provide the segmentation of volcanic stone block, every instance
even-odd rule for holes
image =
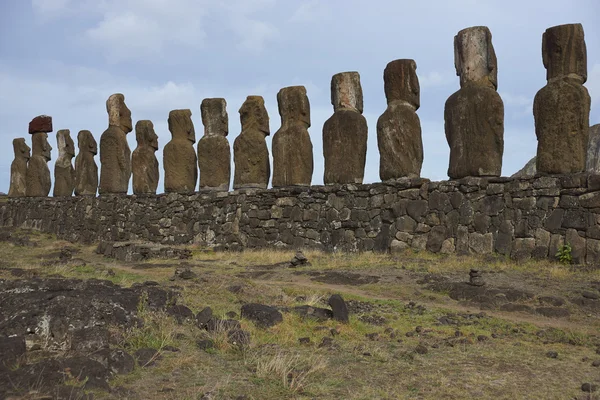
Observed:
[[[264,99],[260,96],[248,96],[239,111],[242,129],[241,134],[234,140],[234,161],[235,165],[234,182],[234,189],[249,188],[266,188],[270,177],[270,167],[268,150],[265,138],[270,134],[268,113],[264,105]]]
[[[333,75],[331,83],[331,99],[334,110],[334,114],[325,123],[323,127],[324,181],[325,184],[335,184],[362,183],[366,159],[368,129],[366,119],[362,116],[363,108],[363,98],[359,72],[344,72]]]
[[[52,148],[48,141],[48,135],[46,131],[51,127],[51,117],[45,116],[35,117],[30,124],[30,129],[42,129],[42,131],[37,131],[32,133],[32,155],[27,166],[26,181],[26,197],[44,197],[48,196],[51,186],[51,174],[46,162],[51,161],[51,152]],[[44,121],[42,122],[34,122],[35,121]]]
[[[200,172],[200,190],[228,191],[231,178],[231,152],[229,142],[227,138],[228,132],[228,114],[226,108],[227,104],[224,98],[207,98],[202,101],[201,106],[202,121],[204,126],[204,135],[198,142],[197,153],[198,151],[198,164]]]
[[[31,120],[29,124],[29,133],[32,134],[39,132],[43,132],[48,133],[53,131],[52,120],[51,116],[44,115],[40,115]]]
[[[587,151],[586,164],[586,168],[587,172],[595,174],[600,174],[600,123],[590,127],[589,130],[589,135]]]
[[[548,28],[542,36],[542,53],[544,66],[547,70],[547,84],[536,94],[533,107],[536,135],[538,140],[537,157],[537,172],[543,174],[565,174],[585,171],[589,131],[589,119],[591,100],[588,91],[583,85],[587,78],[587,57],[582,24],[568,24]]]
[[[154,130],[153,123],[148,120],[141,120],[137,122],[135,127],[137,146],[132,155],[133,192],[136,194],[155,194],[158,186],[159,176],[159,164],[155,154],[158,149],[158,137]]]
[[[126,107],[124,96],[119,93],[110,96],[106,103],[106,108],[109,115],[109,127],[102,135],[100,141],[100,156],[101,168],[99,190],[99,194],[127,194],[129,182],[131,175],[131,152],[126,137],[127,133],[132,132],[132,126],[131,111]]]
[[[198,177],[197,157],[193,145],[195,142],[195,131],[191,116],[191,110],[187,109],[181,109],[179,110],[173,110],[169,113],[168,122],[169,129],[172,135],[172,140],[165,147],[163,153],[163,167],[165,171],[165,193],[173,192],[185,194],[194,193]]]
[[[274,134],[272,146],[273,156],[273,187],[290,186],[310,186],[314,167],[313,158],[313,148],[308,129],[310,125],[310,104],[304,86],[285,87],[279,91],[277,97],[282,124],[280,129]]]
[[[75,160],[75,195],[90,195],[95,196],[98,188],[98,168],[94,158],[98,151],[97,143],[90,131],[86,130],[81,130],[78,134],[78,144],[79,152]]]
[[[27,164],[31,156],[31,149],[26,143],[24,138],[17,138],[13,140],[14,159],[11,165],[10,186],[8,196],[11,197],[22,197],[26,196],[26,186]]]
[[[455,64],[457,74],[460,78],[461,88],[446,100],[444,113],[446,137],[450,148],[450,159],[448,173],[450,178],[457,179],[469,176],[500,176],[502,167],[504,120],[504,105],[497,91],[497,61],[492,42],[492,35],[487,27],[479,26],[461,30],[454,38]]]
[[[385,181],[405,177],[419,177],[423,161],[423,148],[420,121],[416,112],[420,104],[419,91],[420,91],[418,78],[416,72],[416,64],[414,60],[402,59],[389,62],[384,72],[384,85],[388,106],[386,110],[379,118],[377,124],[377,135],[380,158],[380,180]]]
[[[54,185],[53,196],[57,197],[62,196],[72,196],[75,183],[75,171],[72,164],[72,160],[75,156],[75,146],[70,134],[70,130],[59,130],[57,133],[57,144],[59,152],[59,156],[55,163],[54,174],[55,178]]]

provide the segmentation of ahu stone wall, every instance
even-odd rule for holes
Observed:
[[[79,196],[58,198],[40,197],[5,198],[0,201],[0,226],[35,228],[68,240],[86,242],[101,240],[140,240],[172,244],[194,243],[222,249],[237,250],[245,248],[311,248],[329,251],[401,251],[408,248],[446,253],[477,254],[497,253],[519,259],[554,257],[558,249],[566,243],[571,244],[574,262],[600,263],[600,175],[571,174],[531,178],[483,178],[469,177],[453,181],[431,182],[423,178],[403,179],[396,182],[359,185],[352,184],[268,189],[244,189],[231,192],[212,192],[189,194]]]

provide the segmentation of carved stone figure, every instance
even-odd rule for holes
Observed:
[[[134,194],[156,194],[159,178],[159,164],[155,154],[158,149],[158,137],[154,130],[153,123],[148,120],[141,120],[136,123],[135,129],[136,133],[137,148],[133,151],[132,156],[133,190]]]
[[[587,153],[586,168],[587,172],[594,174],[600,174],[600,124],[596,124],[589,128],[589,137],[588,142]]]
[[[544,66],[547,70],[547,83],[535,96],[533,108],[536,135],[538,140],[537,157],[537,172],[541,174],[565,174],[585,171],[589,129],[589,119],[591,100],[587,89],[583,86],[587,78],[587,55],[582,24],[569,24],[548,28],[542,36],[542,53]]]
[[[62,196],[72,196],[75,183],[75,171],[72,164],[72,160],[75,156],[75,147],[69,130],[59,130],[57,133],[57,144],[59,152],[59,155],[55,163],[54,174],[55,178],[54,183],[53,196],[57,197]]]
[[[193,123],[191,119],[191,110],[187,109],[180,110],[173,110],[169,113],[168,122],[168,126],[172,136],[172,140],[168,142],[163,151],[163,167],[165,171],[165,193],[173,192],[185,194],[194,194],[198,176],[197,157],[193,145],[195,142],[195,132]]]
[[[128,190],[129,182],[131,175],[131,152],[126,137],[127,133],[132,132],[132,126],[131,111],[126,107],[124,96],[119,93],[110,96],[106,103],[107,111],[109,115],[109,127],[102,135],[100,141],[100,158],[101,166],[99,190],[99,194],[126,194]]]
[[[270,170],[269,155],[265,137],[270,134],[268,113],[264,105],[264,99],[260,96],[248,96],[246,100],[239,110],[242,130],[241,134],[234,140],[234,161],[235,165],[234,182],[233,189],[248,188],[266,188],[270,177]]]
[[[204,135],[198,142],[197,150],[198,156],[198,164],[200,172],[200,190],[205,190],[228,191],[231,178],[231,152],[229,142],[227,138],[228,132],[228,115],[226,109],[227,104],[224,98],[207,98],[202,101],[201,106],[202,121],[204,126]]]
[[[26,197],[44,197],[48,196],[51,186],[51,175],[48,167],[47,162],[51,160],[51,152],[52,148],[48,141],[48,132],[52,132],[52,118],[48,116],[43,115],[35,118],[29,123],[29,131],[32,135],[32,155],[27,166],[26,181]]]
[[[380,158],[380,180],[385,181],[405,177],[419,177],[423,161],[423,148],[420,121],[416,111],[420,105],[420,90],[415,61],[407,58],[390,62],[386,67],[384,73],[384,86],[388,107],[378,120],[377,125],[377,135]]]
[[[450,148],[450,159],[448,173],[450,178],[456,179],[468,176],[500,176],[502,167],[504,122],[504,105],[497,91],[497,61],[492,42],[492,35],[487,27],[479,26],[461,30],[454,38],[455,64],[457,74],[460,78],[460,89],[447,99],[444,113],[446,137]]]
[[[359,72],[344,72],[333,75],[331,83],[331,101],[334,108],[334,114],[323,124],[324,184],[334,184],[363,183],[366,158],[368,130],[366,119],[362,114],[363,110],[363,98]]]
[[[90,131],[86,130],[81,130],[78,134],[78,144],[79,152],[75,161],[75,195],[90,195],[95,196],[98,188],[98,168],[94,158],[98,151],[97,147],[97,143]]]
[[[273,187],[290,186],[310,186],[313,172],[313,148],[308,129],[311,125],[310,118],[310,104],[304,86],[285,87],[279,91],[277,96],[279,112],[281,119],[281,128],[274,134],[272,143],[273,159],[273,178],[272,183]]]
[[[13,140],[14,159],[11,165],[11,169],[10,184],[8,196],[11,197],[22,197],[26,196],[26,186],[27,164],[31,156],[30,152],[30,148],[26,143],[24,138],[17,138]]]

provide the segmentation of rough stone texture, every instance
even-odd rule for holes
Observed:
[[[158,186],[159,176],[159,164],[155,154],[158,149],[158,137],[154,130],[153,122],[147,120],[141,120],[136,123],[135,129],[136,133],[137,148],[133,151],[132,158],[133,194],[155,194]]]
[[[54,174],[55,178],[54,183],[53,195],[56,197],[61,196],[72,196],[75,184],[75,170],[72,164],[72,160],[75,156],[75,146],[70,134],[70,130],[59,130],[57,133],[57,144],[59,152],[59,155],[55,163]]]
[[[377,137],[380,156],[380,166],[379,173],[382,181],[406,177],[419,177],[423,161],[423,148],[420,121],[416,112],[420,104],[420,90],[415,61],[408,59],[402,59],[389,62],[384,72],[384,86],[388,105],[386,110],[379,118],[377,124]]]
[[[169,113],[168,122],[169,129],[172,135],[172,139],[165,147],[163,151],[163,167],[165,171],[165,175],[164,184],[166,193],[176,193],[187,194],[194,193],[198,177],[197,156],[193,146],[196,140],[194,127],[191,117],[191,110],[187,109],[173,110]]]
[[[363,181],[366,157],[368,129],[366,119],[362,116],[363,108],[363,100],[362,89],[358,72],[344,72],[333,75],[331,83],[331,96],[334,113],[323,125],[324,182],[326,185],[335,184],[359,184]]]
[[[345,185],[277,188],[269,190],[246,189],[230,192],[208,192],[189,195],[171,194],[140,196],[53,198],[9,198],[0,205],[0,226],[31,228],[55,234],[62,239],[85,242],[98,241],[147,241],[168,244],[194,243],[221,249],[265,248],[269,247],[287,249],[307,248],[331,251],[388,251],[408,248],[438,252],[455,252],[459,254],[496,252],[522,260],[541,257],[555,258],[556,251],[565,243],[573,245],[573,257],[579,262],[598,260],[600,235],[600,182],[597,175],[577,174],[560,176],[523,179],[470,177],[459,180],[435,182],[417,178],[365,185]]]
[[[471,176],[500,176],[504,143],[503,137],[504,127],[504,105],[497,91],[497,60],[491,40],[491,33],[487,27],[480,26],[461,30],[454,39],[456,73],[460,78],[461,88],[446,100],[444,113],[446,137],[450,148],[449,177],[455,179]]]
[[[199,140],[197,149],[198,153],[198,162],[200,173],[200,190],[205,190],[228,191],[231,178],[231,153],[229,141],[227,140],[228,130],[228,115],[226,109],[227,104],[224,98],[207,98],[202,101],[201,106],[202,121],[204,126],[204,136]]]
[[[26,196],[26,186],[27,164],[31,156],[31,149],[26,143],[24,138],[17,138],[13,140],[14,159],[11,165],[10,186],[8,196],[11,197],[22,197]]]
[[[52,148],[48,141],[48,134],[45,132],[38,132],[32,134],[32,155],[28,163],[26,177],[26,197],[46,197],[50,193],[51,183],[51,177],[47,162],[51,160],[51,152]]]
[[[98,168],[94,158],[98,151],[97,143],[90,131],[86,130],[83,130],[78,133],[78,144],[79,152],[75,161],[75,195],[90,195],[95,196],[98,188]]]
[[[48,133],[53,131],[52,118],[53,117],[45,115],[41,115],[32,119],[29,124],[29,134],[33,134],[39,132],[43,132]]]
[[[586,171],[590,173],[600,174],[600,123],[590,127],[589,132],[589,136],[587,149],[586,162]]]
[[[535,96],[533,108],[536,135],[538,140],[537,157],[537,172],[544,174],[565,174],[585,171],[589,131],[589,119],[591,100],[588,91],[583,85],[587,78],[587,57],[582,24],[568,24],[548,28],[542,36],[542,53],[544,66],[547,70],[547,84]]]
[[[279,91],[277,96],[279,111],[281,118],[281,128],[274,134],[272,143],[273,159],[273,178],[272,183],[273,187],[294,186],[310,186],[313,172],[313,148],[308,129],[311,125],[310,118],[310,104],[304,86],[285,87]]]
[[[348,309],[346,303],[342,297],[342,296],[338,294],[334,294],[329,298],[328,303],[332,309],[334,319],[343,323],[349,323],[349,314]]]
[[[241,308],[241,317],[251,320],[258,326],[264,328],[268,328],[273,326],[283,321],[283,317],[281,313],[275,308],[270,306],[254,303],[250,303],[248,304],[244,304]]]
[[[109,128],[101,135],[100,144],[100,157],[101,167],[99,188],[98,189],[100,194],[126,194],[128,190],[129,182],[131,175],[131,152],[126,137],[127,133],[132,132],[132,124],[131,113],[125,103],[125,97],[121,94],[117,93],[110,96],[106,103],[106,107],[109,117]]]
[[[238,137],[234,140],[234,160],[235,166],[234,181],[233,185],[234,189],[251,188],[260,188],[265,189],[268,184],[270,176],[270,166],[268,149],[265,138],[270,134],[268,113],[264,105],[264,99],[260,96],[248,96],[239,111],[242,131]]]

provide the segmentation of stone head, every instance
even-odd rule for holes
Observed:
[[[362,114],[363,110],[363,97],[362,88],[360,82],[360,76],[358,72],[344,72],[333,75],[331,82],[331,101],[335,111],[340,110],[353,110]]]
[[[311,126],[310,113],[310,103],[304,86],[293,86],[289,87],[283,88],[278,92],[277,97],[279,112],[283,123],[287,120],[295,122],[297,121],[303,123],[307,128]]]
[[[31,149],[26,143],[24,138],[17,138],[13,140],[13,146],[15,159],[20,159],[29,160],[31,155]]]
[[[168,126],[173,138],[174,139],[187,140],[193,143],[196,141],[195,136],[195,131],[191,116],[192,115],[191,110],[187,109],[182,109],[178,110],[174,110],[170,111],[168,119]]]
[[[57,133],[57,142],[59,153],[59,157],[63,157],[65,156],[71,158],[75,157],[75,148],[74,143],[70,135],[70,130],[59,130]]]
[[[32,135],[32,155],[43,156],[47,161],[51,161],[51,152],[52,148],[48,141],[48,134],[45,132],[39,132]]]
[[[131,112],[128,108],[125,103],[125,99],[123,94],[118,93],[110,96],[107,101],[106,104],[107,111],[109,115],[109,126],[117,126],[121,128],[126,134],[132,131],[132,125]]]
[[[158,137],[154,130],[153,123],[149,120],[141,120],[136,123],[135,129],[136,135],[136,140],[139,146],[149,146],[155,150],[158,150]]]
[[[97,152],[97,143],[90,131],[86,130],[81,130],[78,134],[78,146],[80,153],[90,153],[96,156]]]
[[[400,59],[389,62],[384,71],[384,88],[385,94],[388,104],[394,101],[403,101],[408,103],[417,109],[420,107],[420,89],[418,77],[416,71],[417,66],[415,61],[411,59]]]
[[[266,136],[270,135],[269,121],[269,117],[264,104],[264,100],[262,96],[248,96],[246,100],[239,109],[242,131],[250,129],[256,129],[262,132]]]
[[[544,67],[547,69],[547,79],[568,76],[574,77],[584,83],[587,81],[587,54],[583,28],[581,24],[567,24],[552,27],[547,29],[544,33],[542,39],[542,54]]]
[[[228,114],[226,110],[227,104],[224,98],[205,98],[201,104],[201,110],[202,122],[204,126],[204,136],[228,136]]]
[[[490,30],[484,26],[477,26],[461,30],[454,38],[454,57],[456,73],[460,78],[460,83],[461,87],[469,83],[474,83],[492,87],[497,90],[497,58],[492,43],[492,36]]]

